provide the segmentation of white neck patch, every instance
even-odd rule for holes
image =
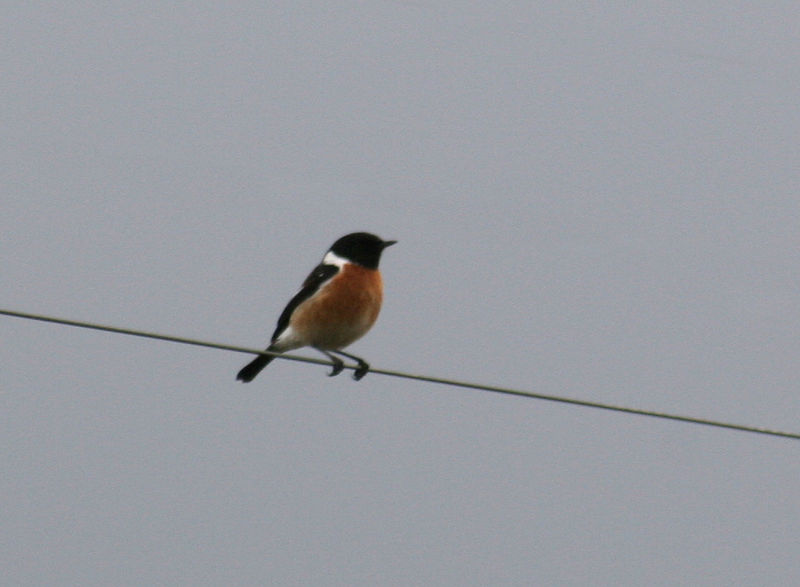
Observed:
[[[336,254],[332,251],[328,251],[321,262],[324,264],[337,266],[341,270],[344,266],[344,265],[350,263],[350,261]]]

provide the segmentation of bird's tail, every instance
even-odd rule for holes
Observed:
[[[257,376],[259,372],[267,366],[275,357],[270,355],[259,355],[240,370],[236,379],[246,383],[252,381]],[[271,348],[266,350],[272,350]]]

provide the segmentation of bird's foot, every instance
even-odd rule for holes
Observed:
[[[354,371],[353,375],[353,379],[357,381],[364,377],[368,372],[370,368],[369,364],[362,360],[358,360],[358,367]]]
[[[332,369],[328,376],[331,377],[335,376],[341,373],[344,368],[344,364],[342,360],[332,356],[329,356],[333,364]]]

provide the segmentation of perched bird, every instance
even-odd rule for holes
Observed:
[[[383,250],[397,241],[385,241],[370,233],[356,232],[339,238],[330,248],[320,263],[306,278],[300,290],[290,301],[280,316],[267,351],[281,353],[309,345],[324,354],[334,363],[330,376],[338,375],[345,367],[343,361],[335,355],[341,355],[358,362],[352,378],[359,380],[368,372],[369,366],[364,360],[341,350],[363,336],[375,322],[381,308],[383,292],[382,279],[378,267]],[[239,371],[236,379],[245,382],[252,381],[260,371],[272,361],[274,356],[260,355]]]

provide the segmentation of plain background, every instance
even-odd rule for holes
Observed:
[[[386,305],[374,330],[349,349],[381,367],[799,432],[800,35],[796,3],[697,3],[387,2],[6,3],[1,10],[1,307],[254,347],[265,346],[284,305],[335,238],[358,229],[400,241],[383,256]],[[356,384],[347,373],[328,379],[324,367],[277,360],[248,386],[233,379],[249,356],[2,317],[0,352],[0,569],[3,585],[786,585],[800,582],[800,446],[798,442],[371,375]]]

